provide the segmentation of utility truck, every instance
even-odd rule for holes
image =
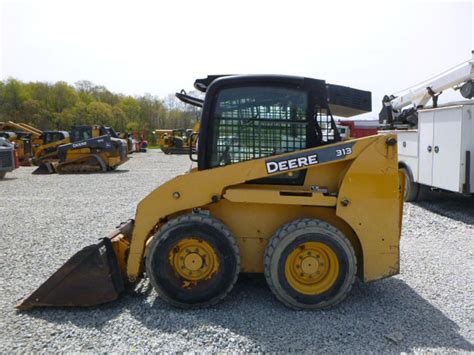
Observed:
[[[422,198],[422,191],[428,189],[439,189],[464,194],[474,194],[474,175],[472,167],[474,163],[474,100],[470,100],[474,97],[474,50],[473,57],[469,60],[434,77],[408,89],[399,95],[383,96],[383,107],[379,115],[379,122],[384,131],[398,134],[399,167],[405,176],[405,201],[413,201]],[[465,100],[438,105],[438,97],[444,91],[449,89],[459,91]],[[431,100],[432,106],[426,106]]]

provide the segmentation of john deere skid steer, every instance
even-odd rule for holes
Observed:
[[[316,309],[331,306],[341,301],[349,293],[356,276],[365,282],[386,278],[399,272],[399,245],[402,215],[403,178],[398,173],[396,136],[390,134],[345,141],[340,140],[332,115],[349,116],[372,110],[369,92],[328,84],[324,81],[307,78],[283,76],[228,76],[203,78],[198,83],[206,93],[203,105],[196,168],[171,180],[155,189],[138,204],[135,219],[123,223],[105,239],[78,252],[41,286],[18,305],[19,310],[40,306],[90,306],[115,300],[126,287],[132,287],[146,275],[161,298],[178,307],[189,308],[209,306],[221,301],[232,289],[240,272],[264,274],[270,289],[281,302],[294,309]]]

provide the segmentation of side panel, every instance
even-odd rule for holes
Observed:
[[[464,178],[461,178],[461,164],[461,142],[462,120],[462,106],[456,106],[458,107],[442,108],[434,110],[434,130],[433,149],[432,154],[433,158],[432,175],[432,186],[454,192],[462,192],[462,185],[464,182]]]
[[[470,193],[474,193],[474,105],[465,105],[463,108],[463,113],[461,153],[461,183],[464,184],[466,183],[466,151],[470,152],[470,184]]]
[[[336,214],[351,226],[359,238],[364,257],[364,271],[363,280],[367,282],[384,278],[399,273],[399,252],[401,225],[401,207],[403,202],[399,177],[397,147],[385,144],[384,140],[378,140],[376,143],[366,148],[354,162],[346,173],[339,191]]]
[[[352,229],[344,222],[336,216],[334,208],[305,206],[285,205],[245,203],[235,203],[222,199],[219,203],[210,205],[204,208],[209,208],[211,215],[223,221],[229,228],[238,241],[241,259],[241,272],[252,273],[260,273],[264,271],[263,263],[265,250],[269,241],[276,231],[283,225],[294,220],[301,218],[315,218],[323,220],[335,226],[340,230],[351,240],[358,258],[358,262],[361,270],[363,264],[362,255],[359,242]]]
[[[130,281],[134,281],[138,278],[142,268],[142,264],[146,241],[169,216],[198,207],[202,207],[220,200],[226,188],[272,175],[268,173],[268,161],[290,159],[288,166],[295,161],[295,154],[308,156],[307,158],[317,156],[319,160],[317,165],[296,167],[291,171],[297,171],[305,168],[318,170],[325,166],[345,161],[358,160],[361,154],[372,163],[371,174],[364,176],[370,179],[363,184],[373,184],[372,173],[377,180],[387,166],[393,166],[392,169],[397,173],[397,151],[396,146],[387,146],[386,139],[395,139],[395,135],[379,135],[354,140],[351,152],[340,149],[347,146],[348,142],[341,142],[336,144],[302,150],[296,153],[289,153],[240,163],[212,169],[198,171],[194,170],[190,173],[179,176],[169,181],[153,191],[138,204],[127,266],[127,276]],[[383,152],[391,149],[393,155],[388,163],[385,159],[376,161],[371,160],[371,154],[375,154],[373,147],[369,156],[364,155],[367,148],[378,144]],[[379,220],[374,219],[376,225],[380,228],[379,222],[384,226],[395,224],[399,233],[397,211],[393,217],[389,212]],[[392,180],[383,181],[388,185],[377,186],[375,193],[385,198],[385,191],[391,188],[389,184],[394,183],[398,187],[398,176],[396,181]],[[342,180],[348,180],[344,171],[338,170]],[[382,267],[379,274],[379,278],[387,274],[386,269]],[[398,195],[395,200],[389,202],[397,204],[399,200]],[[366,210],[362,212],[366,215],[371,215]],[[358,189],[357,183],[351,187]],[[341,203],[341,195],[336,203]]]
[[[418,182],[425,185],[432,186],[433,153],[433,145],[434,123],[434,111],[419,111],[419,149]]]
[[[397,131],[398,141],[398,151],[399,161],[405,163],[410,169],[413,175],[415,182],[418,182],[418,165],[419,143],[418,130],[412,130],[410,131]]]

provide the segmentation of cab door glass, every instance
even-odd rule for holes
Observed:
[[[316,132],[316,139],[317,145],[321,145],[330,144],[340,141],[340,135],[336,125],[330,112],[328,108],[317,104],[314,109],[313,118],[315,122]]]
[[[308,130],[308,103],[307,92],[300,90],[281,87],[268,87],[250,86],[224,89],[219,92],[215,105],[213,117],[212,148],[210,166],[214,167],[221,166],[307,148],[308,144],[307,134]]]

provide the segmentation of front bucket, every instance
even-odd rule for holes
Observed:
[[[39,174],[37,175],[44,174],[53,174],[56,172],[54,167],[52,163],[41,163],[38,167],[38,168],[33,171],[32,174]]]
[[[44,283],[35,291],[15,307],[21,310],[26,310],[36,307],[56,306],[60,307],[77,306],[92,306],[112,301],[118,298],[119,294],[124,290],[124,283],[116,256],[110,238],[105,238],[97,244],[86,247],[77,253],[71,258],[60,268]]]

